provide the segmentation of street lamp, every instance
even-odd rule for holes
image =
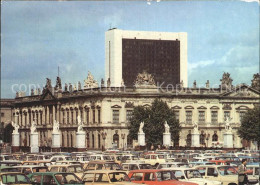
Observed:
[[[125,134],[121,134],[121,136],[123,140],[123,152],[124,150],[124,144]]]
[[[106,132],[102,132],[101,134],[103,141],[103,148],[105,151],[105,141],[107,134]]]

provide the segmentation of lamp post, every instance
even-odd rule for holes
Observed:
[[[107,134],[106,132],[102,132],[101,134],[103,141],[103,148],[105,151],[105,141]]]
[[[121,136],[123,140],[123,152],[124,150],[124,144],[125,134],[121,134]]]

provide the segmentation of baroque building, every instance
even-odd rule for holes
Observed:
[[[156,97],[168,103],[169,107],[173,109],[176,117],[179,121],[182,128],[178,142],[173,144],[176,146],[191,146],[191,135],[193,128],[193,122],[198,122],[200,137],[200,144],[207,147],[222,146],[225,127],[225,119],[231,118],[234,148],[248,147],[255,148],[254,143],[248,143],[239,138],[237,131],[240,125],[240,121],[246,111],[259,104],[259,74],[255,74],[251,85],[243,84],[232,86],[232,80],[229,73],[224,73],[221,81],[221,85],[217,88],[210,88],[209,81],[207,81],[204,88],[198,88],[195,81],[192,88],[184,88],[181,83],[177,86],[158,87],[150,74],[145,72],[138,74],[134,87],[127,87],[121,84],[121,87],[110,87],[110,83],[108,79],[106,87],[102,79],[100,87],[90,72],[82,88],[80,83],[74,86],[65,84],[65,88],[62,88],[61,78],[57,77],[56,85],[52,87],[51,79],[47,79],[46,86],[42,89],[32,90],[30,96],[25,96],[23,92],[18,92],[13,104],[13,120],[19,124],[20,142],[20,146],[30,146],[30,127],[34,119],[37,125],[37,131],[39,134],[39,147],[51,146],[51,140],[53,124],[56,119],[60,124],[62,150],[67,151],[76,146],[77,117],[80,116],[84,125],[83,127],[86,132],[86,145],[87,149],[98,149],[115,147],[122,148],[133,147],[134,143],[128,136],[129,121],[131,117],[134,106],[150,106]]]

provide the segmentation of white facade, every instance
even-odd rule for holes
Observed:
[[[117,29],[113,29],[105,32],[105,79],[110,78],[112,88],[113,87],[120,87],[121,85],[123,73],[122,75],[122,38],[134,39],[138,39],[161,40],[174,40],[178,39],[180,42],[180,81],[183,81],[183,87],[187,87],[188,83],[187,70],[187,33],[182,32],[178,33],[164,32],[159,32],[137,31],[129,31]]]

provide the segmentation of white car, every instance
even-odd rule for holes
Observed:
[[[162,169],[166,169],[170,170],[174,172],[175,176],[179,181],[190,182],[197,183],[199,185],[219,185],[223,184],[219,181],[212,180],[206,179],[203,178],[198,170],[191,168],[182,168],[179,167],[175,168],[164,168]]]

